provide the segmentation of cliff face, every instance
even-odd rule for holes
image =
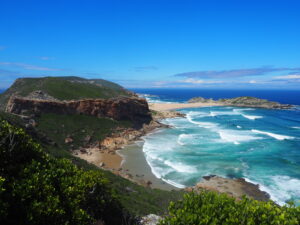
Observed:
[[[81,114],[99,117],[106,117],[111,118],[117,120],[128,120],[132,121],[135,127],[141,127],[144,123],[148,124],[152,118],[146,100],[140,98],[132,97],[122,97],[107,99],[89,99],[69,101],[61,101],[41,100],[18,97],[11,97],[6,107],[6,111],[10,113],[22,115],[38,115],[42,113],[69,114]]]

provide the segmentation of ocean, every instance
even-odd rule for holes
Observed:
[[[283,103],[297,105],[291,110],[274,110],[232,107],[209,107],[177,110],[186,114],[186,118],[168,119],[161,121],[173,127],[169,129],[161,129],[144,137],[144,143],[142,147],[146,160],[155,176],[162,179],[168,183],[177,187],[184,187],[194,185],[201,180],[203,176],[212,174],[229,178],[244,178],[248,181],[260,185],[260,189],[267,192],[275,202],[281,205],[292,199],[298,206],[300,202],[300,106],[300,91],[277,91],[203,90],[133,89],[138,93],[147,98],[149,102],[183,102],[193,97],[200,96],[213,99],[243,96],[253,96]]]

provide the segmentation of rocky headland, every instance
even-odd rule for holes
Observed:
[[[267,100],[253,97],[240,97],[224,99],[214,100],[212,98],[208,99],[201,97],[194,97],[187,102],[190,103],[206,103],[217,104],[225,106],[246,107],[260,108],[273,109],[289,109],[293,107],[292,105],[288,104],[280,104],[280,103]]]
[[[131,121],[134,125],[134,127],[140,128],[144,124],[148,124],[152,119],[151,114],[149,110],[147,101],[144,99],[136,97],[121,97],[106,99],[89,99],[65,101],[39,99],[23,97],[12,96],[9,100],[6,107],[6,112],[19,115],[26,116],[36,117],[43,113],[53,113],[63,115],[68,115],[77,114],[93,116],[110,118],[116,120],[127,120]]]
[[[187,191],[195,191],[197,192],[203,190],[203,189],[227,194],[237,199],[240,199],[245,195],[256,200],[265,201],[269,201],[270,197],[267,193],[260,190],[258,185],[248,182],[244,179],[243,178],[239,178],[233,179],[220,177],[215,175],[211,175],[209,176],[204,176],[202,180],[194,186],[192,187],[186,188]]]

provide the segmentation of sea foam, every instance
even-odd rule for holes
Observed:
[[[278,140],[281,140],[294,139],[295,137],[283,135],[281,135],[269,132],[262,131],[253,129],[251,131],[258,134],[263,134],[274,138]]]
[[[185,188],[186,186],[173,181],[170,181],[172,180],[162,178],[162,180],[169,184],[171,184],[171,185],[176,187],[179,188]]]
[[[181,134],[178,136],[177,143],[180,145],[185,145],[184,140],[185,139],[191,137],[191,135],[189,134]]]
[[[293,198],[293,196],[300,196],[300,180],[296,178],[293,178],[289,176],[284,176],[277,175],[277,176],[264,177],[264,182],[268,181],[272,181],[272,185],[268,185],[245,178],[246,181],[254,184],[259,185],[259,189],[262,191],[267,192],[270,196],[270,198],[278,204],[280,205],[284,205],[285,203]]]
[[[186,165],[180,162],[176,162],[168,160],[164,161],[164,163],[178,172],[183,173],[196,173],[197,171],[197,169],[196,168],[192,166]]]
[[[254,120],[259,119],[264,117],[261,116],[257,116],[251,115],[241,114],[242,116],[250,120]]]
[[[239,142],[245,142],[259,139],[263,139],[261,137],[257,137],[257,136],[250,135],[250,133],[246,131],[242,131],[228,130],[219,130],[218,132],[221,139],[226,142],[230,142],[236,144],[236,145],[241,143]]]

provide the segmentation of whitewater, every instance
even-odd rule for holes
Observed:
[[[171,129],[164,129],[144,137],[143,153],[154,175],[170,184],[181,188],[194,185],[201,180],[203,176],[212,174],[229,178],[244,178],[248,181],[259,185],[260,189],[269,193],[271,199],[282,205],[293,199],[298,205],[300,200],[300,109],[284,110],[273,110],[249,108],[227,107],[206,107],[199,108],[176,110],[186,114],[185,118],[164,119],[162,122],[171,126]],[[155,102],[164,102],[157,96],[146,96],[149,102],[153,98]]]

